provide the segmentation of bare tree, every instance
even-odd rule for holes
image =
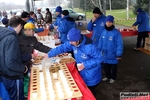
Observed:
[[[101,0],[91,0],[92,4],[95,6],[99,7],[101,10],[102,8]]]

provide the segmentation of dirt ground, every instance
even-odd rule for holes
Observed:
[[[133,49],[135,46],[136,40],[136,36],[132,36],[134,37],[123,37],[124,47],[124,52],[122,58],[122,59],[118,65],[118,74],[116,82],[112,84],[109,83],[109,81],[104,82],[100,81],[102,82],[97,86],[96,91],[97,100],[120,100],[120,92],[150,92],[150,80],[147,79],[148,71],[150,67],[150,55],[148,55],[142,52],[138,51],[134,51]],[[103,76],[104,78],[104,75]]]

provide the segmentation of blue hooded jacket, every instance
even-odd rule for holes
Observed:
[[[68,33],[70,29],[77,27],[76,26],[76,24],[73,18],[72,18],[67,15],[66,17],[65,15],[65,17],[61,19],[60,24],[59,28],[58,26],[58,31],[60,32],[61,36],[61,42],[63,43],[67,41],[68,41],[67,36]]]
[[[52,24],[50,25],[50,29],[54,29],[54,26],[59,26],[60,25],[61,17],[62,19],[61,14],[59,14],[56,19],[56,21]]]
[[[102,54],[103,58],[104,62],[103,60],[104,63],[113,64],[117,64],[118,62],[119,61],[115,58],[120,57],[121,57],[123,52],[123,43],[121,33],[115,28],[111,29],[113,30],[108,30],[104,29],[100,37],[99,43],[98,47]]]
[[[150,31],[149,22],[149,17],[147,13],[143,11],[139,12],[139,14],[137,15],[137,19],[136,22],[132,25],[137,26],[138,24],[138,32]]]
[[[93,45],[94,43],[97,47],[98,46],[99,40],[99,38],[104,28],[105,23],[106,19],[105,21],[106,17],[106,15],[105,17],[102,13],[102,16],[101,14],[99,18],[97,18],[92,24],[92,20],[88,23],[87,27],[88,31],[93,31],[92,37]]]
[[[90,39],[87,37],[83,35],[81,36],[83,39],[83,40],[80,45],[76,47],[76,46],[71,45],[68,41],[53,49],[52,49],[48,52],[48,56],[51,57],[55,56],[59,54],[64,53],[68,51],[72,51],[72,49],[75,57],[76,63],[83,63],[85,68],[81,71],[80,70],[80,74],[82,77],[87,86],[93,86],[97,84],[101,81],[102,76],[101,72],[101,68],[100,64],[102,61],[101,57],[102,57],[99,51],[95,46],[94,44],[93,46],[91,39]]]
[[[13,29],[14,28],[10,28],[8,29],[0,27],[0,52],[1,50],[0,55],[0,75],[4,76],[5,78],[12,79],[19,79],[24,77],[25,65],[22,64],[21,57],[20,48],[18,43],[19,43],[17,34],[16,33]]]

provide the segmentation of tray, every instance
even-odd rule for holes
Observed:
[[[79,99],[83,96],[82,95],[72,76],[67,67],[65,63],[61,63],[61,64],[56,63],[48,67],[44,67],[43,70],[40,71],[38,67],[32,67],[31,75],[30,88],[30,100],[62,100],[66,99],[75,98]]]

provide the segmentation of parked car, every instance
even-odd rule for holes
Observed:
[[[76,12],[76,11],[69,9],[62,9],[64,10],[68,10],[69,14],[69,16],[76,20],[81,20],[85,18],[85,14]],[[53,9],[51,10],[52,16],[53,17],[51,18],[56,19],[55,9]]]

